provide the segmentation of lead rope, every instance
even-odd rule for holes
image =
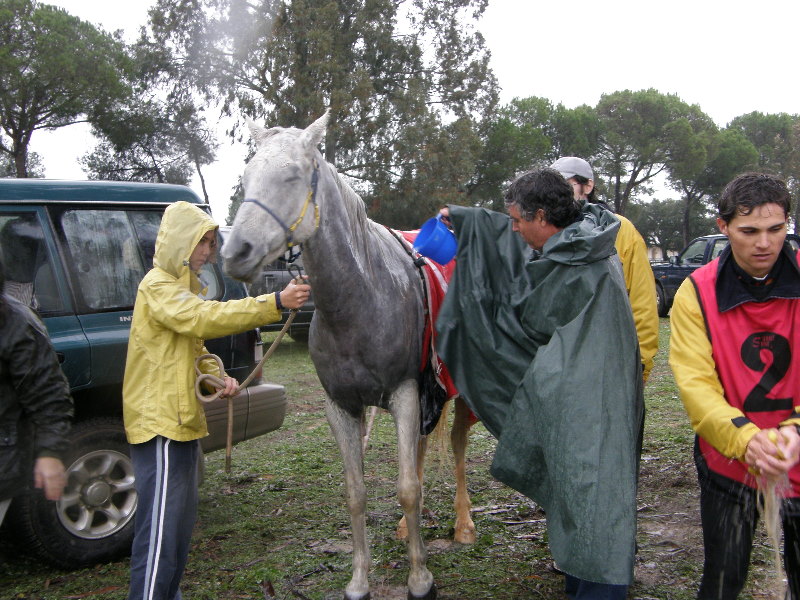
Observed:
[[[283,327],[267,351],[247,378],[239,384],[234,395],[227,398],[227,425],[225,471],[230,474],[232,449],[233,427],[233,405],[234,397],[247,387],[257,374],[262,373],[263,367],[267,359],[272,355],[300,309],[292,309]],[[195,359],[195,369],[197,376],[195,382],[195,390],[197,399],[206,403],[216,400],[220,395],[225,386],[225,381],[215,375],[201,372],[199,368],[200,361],[208,358],[216,360],[220,373],[225,373],[221,358],[214,354],[203,354]],[[200,385],[205,382],[218,389],[215,393],[207,395],[202,392]]]

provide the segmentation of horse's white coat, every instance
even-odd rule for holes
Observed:
[[[426,566],[426,551],[420,532],[421,485],[417,474],[416,454],[420,439],[418,377],[424,321],[421,277],[398,241],[382,226],[368,220],[363,202],[323,158],[316,147],[324,135],[328,113],[304,130],[275,128],[268,130],[249,125],[259,148],[244,171],[245,199],[256,199],[270,208],[287,225],[297,220],[309,195],[315,160],[320,172],[315,198],[320,210],[320,226],[316,230],[312,205],[294,232],[294,241],[304,243],[304,264],[313,288],[316,309],[309,336],[309,350],[326,393],[326,414],[343,458],[353,540],[353,574],[345,592],[348,599],[365,598],[369,592],[368,575],[370,563],[365,514],[366,501],[361,440],[361,419],[365,406],[380,406],[393,414],[398,438],[398,498],[404,512],[408,535],[409,572],[408,589],[413,598],[435,597],[433,578]],[[222,252],[229,273],[244,280],[256,276],[262,266],[285,252],[287,235],[277,220],[253,202],[242,203]]]

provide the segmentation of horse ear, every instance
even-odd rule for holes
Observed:
[[[324,136],[328,122],[330,113],[330,108],[328,108],[323,115],[306,128],[302,133],[299,139],[300,143],[308,150],[313,150],[321,141]]]
[[[245,121],[247,126],[250,131],[251,135],[257,146],[261,144],[269,135],[267,129],[258,125],[253,121],[245,116]]]

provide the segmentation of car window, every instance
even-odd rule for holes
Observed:
[[[728,242],[727,238],[721,238],[714,241],[714,244],[712,250],[712,254],[710,258],[712,260],[718,257],[724,249],[724,248],[728,246]]]
[[[693,264],[703,264],[705,250],[707,242],[702,238],[691,243],[680,256],[680,263]]]
[[[134,231],[125,211],[117,210],[66,210],[61,217],[61,226],[69,255],[68,262],[87,308],[101,310],[128,307],[133,305],[138,284],[146,272]]]
[[[62,312],[64,308],[53,273],[52,257],[48,251],[41,225],[35,213],[0,213],[0,246],[3,251],[6,280],[4,291],[24,304],[37,310],[41,314]]]
[[[144,265],[146,270],[152,269],[153,264],[153,259],[156,239],[162,216],[162,213],[158,211],[131,211],[128,214],[137,236],[143,255]]]
[[[222,286],[216,270],[212,264],[207,264],[202,267],[199,274],[199,278],[202,284],[206,290],[198,295],[205,300],[216,300],[220,299],[224,290]]]
[[[66,260],[84,306],[91,311],[129,309],[134,305],[138,283],[152,267],[157,235],[163,213],[159,210],[72,209],[68,209],[55,218],[59,225],[66,248]],[[200,273],[200,278],[207,291],[200,296],[205,299],[221,299],[224,289],[218,269],[211,265],[206,265]]]

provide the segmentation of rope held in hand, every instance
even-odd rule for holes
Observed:
[[[230,473],[233,433],[233,405],[234,397],[247,387],[252,380],[263,371],[263,367],[267,359],[272,355],[293,321],[299,309],[292,309],[283,327],[267,351],[247,378],[239,384],[233,395],[227,397],[227,427],[225,473]],[[225,381],[216,375],[200,372],[199,365],[201,361],[208,358],[216,360],[220,373],[224,373],[224,367],[221,359],[216,354],[203,354],[195,359],[195,369],[197,376],[195,382],[195,388],[196,396],[199,401],[208,403],[218,399],[225,386]],[[204,394],[201,387],[204,382],[218,390],[214,393],[209,395]]]

